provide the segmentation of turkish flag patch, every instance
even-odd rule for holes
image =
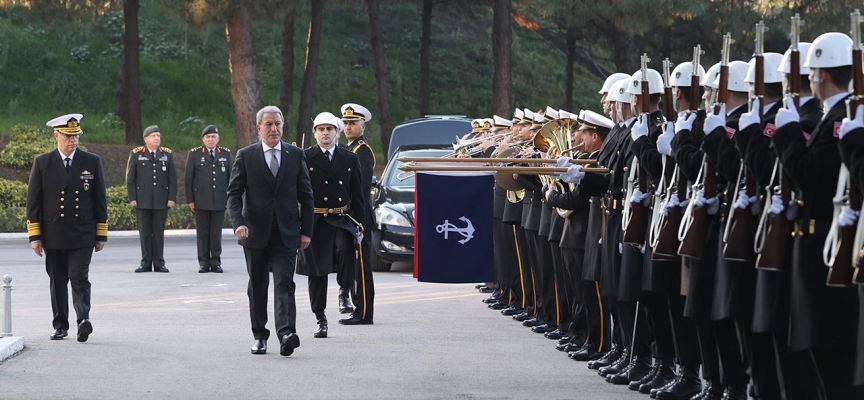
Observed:
[[[834,124],[833,136],[836,138],[839,138],[840,136],[840,130],[842,122],[838,121]]]
[[[806,141],[809,141],[811,137],[811,134],[802,131],[802,133]]]
[[[728,137],[730,138],[731,140],[737,131],[734,129],[727,126],[728,127],[724,127]]]
[[[768,123],[765,128],[763,132],[763,135],[768,136],[766,137],[772,138],[774,135],[777,129],[775,125],[770,123]]]

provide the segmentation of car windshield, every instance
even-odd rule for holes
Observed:
[[[397,158],[406,157],[440,157],[451,152],[445,150],[414,150],[407,152],[398,152],[391,161],[387,171],[387,176],[384,181],[386,186],[401,188],[413,188],[415,185],[415,174],[399,170],[398,168],[404,164]]]

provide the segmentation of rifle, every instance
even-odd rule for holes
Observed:
[[[856,224],[839,227],[839,240],[833,248],[834,252],[831,256],[833,263],[825,263],[831,267],[825,285],[836,287],[851,286],[856,271],[853,265],[853,257],[857,257],[860,249],[853,246],[856,233]],[[857,9],[850,14],[851,34],[853,40],[852,53],[852,65],[853,93],[847,101],[847,115],[854,120],[858,105],[864,104],[864,71],[862,71],[862,46],[860,25],[863,19]],[[862,207],[862,197],[859,189],[851,179],[848,169],[842,164],[837,186],[840,193],[841,184],[845,191],[845,205],[849,206],[853,211],[860,211]],[[838,215],[835,211],[835,217],[832,225],[838,223],[837,219]],[[827,248],[831,239],[825,240]]]
[[[638,160],[634,157],[631,167],[630,186],[625,203],[623,222],[622,226],[624,231],[622,242],[625,244],[644,245],[648,221],[647,214],[647,208],[642,201],[634,203],[630,201],[632,195],[633,175],[638,175],[638,188],[640,192],[644,194],[648,193],[648,178],[647,173],[643,168],[639,168]],[[646,54],[641,55],[641,92],[640,113],[650,117],[650,93],[649,84],[647,76],[647,65],[650,60]]]
[[[678,252],[681,256],[690,258],[701,259],[703,255],[706,236],[710,217],[707,211],[708,205],[694,209],[694,203],[691,199],[678,231],[678,237],[681,242]],[[704,190],[704,195],[707,200],[716,196],[716,180],[713,164],[707,157],[703,155],[703,162],[696,183],[692,184],[690,198],[694,199],[699,190]],[[699,103],[699,84],[698,67],[702,52],[700,44],[694,48],[693,69],[691,75],[690,105],[693,112],[697,112]],[[692,129],[694,145],[701,147],[701,138],[696,133],[696,129]],[[726,72],[728,80],[728,67]]]
[[[671,196],[676,193],[674,184],[676,177],[675,168],[667,168],[670,164],[671,157],[662,155],[663,171],[661,180],[654,195],[654,206],[649,233],[649,245],[654,250],[652,254],[652,260],[667,260],[676,256],[678,247],[677,234],[677,227],[680,222],[680,208],[676,207],[667,211],[666,206]],[[671,62],[667,57],[663,62],[664,95],[663,99],[665,116],[667,121],[674,122],[677,117],[673,104],[672,87],[670,83],[670,76]],[[659,248],[662,253],[657,253]]]

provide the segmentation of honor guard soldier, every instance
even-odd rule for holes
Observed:
[[[54,333],[50,335],[50,340],[61,340],[69,334],[67,283],[71,283],[78,328],[77,337],[78,342],[86,342],[93,329],[89,320],[91,284],[88,278],[92,252],[102,250],[107,240],[107,203],[104,176],[101,158],[94,154],[78,149],[79,136],[83,133],[80,127],[81,114],[68,114],[49,121],[46,126],[52,127],[58,149],[36,156],[30,173],[26,203],[28,237],[33,251],[40,257],[45,254],[46,269],[50,279]]]
[[[364,220],[371,224],[374,219],[371,203],[371,196],[372,180],[376,163],[374,154],[370,146],[365,140],[365,133],[366,125],[372,118],[371,112],[366,108],[358,104],[348,103],[341,107],[344,132],[348,142],[346,149],[357,155],[360,165],[361,190],[364,207]],[[340,287],[339,303],[341,312],[353,312],[351,317],[346,319],[340,319],[339,323],[348,325],[369,324],[373,323],[374,301],[374,284],[369,251],[373,251],[371,244],[371,235],[365,235],[359,246],[359,252],[354,272],[355,276],[352,296],[355,307],[351,307],[347,288]]]
[[[215,125],[208,125],[202,132],[201,137],[204,145],[191,149],[187,157],[185,173],[185,189],[188,206],[195,216],[196,226],[199,273],[215,272],[222,273],[221,262],[221,237],[225,211],[227,206],[227,188],[231,172],[232,160],[230,150],[224,147],[217,146],[220,139],[218,129]]]
[[[361,187],[361,176],[359,160],[355,154],[337,146],[339,128],[342,122],[328,111],[317,115],[313,123],[313,131],[318,145],[305,150],[314,197],[313,239],[311,244],[302,254],[298,269],[298,274],[307,275],[311,307],[317,319],[318,328],[313,335],[317,338],[326,338],[328,333],[328,322],[325,314],[328,279],[328,273],[344,271],[341,276],[337,275],[340,287],[349,287],[354,280],[353,271],[355,263],[355,242],[361,242],[368,195],[364,196]]]
[[[151,125],[144,130],[143,137],[146,145],[135,148],[130,153],[127,165],[126,176],[127,192],[130,204],[136,211],[141,246],[142,260],[135,273],[154,271],[168,273],[163,255],[165,226],[168,210],[174,206],[177,198],[177,181],[173,155],[170,149],[161,146],[161,134],[157,125]]]

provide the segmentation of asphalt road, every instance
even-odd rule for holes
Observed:
[[[302,344],[291,357],[279,357],[276,335],[269,341],[270,353],[259,357],[248,353],[252,343],[246,293],[247,276],[241,248],[225,237],[224,274],[198,274],[194,237],[168,238],[165,255],[170,274],[133,273],[140,256],[137,238],[111,239],[104,251],[94,255],[90,276],[93,287],[91,319],[95,330],[86,344],[75,342],[75,327],[65,341],[49,341],[48,336],[53,331],[48,282],[43,260],[34,255],[25,240],[0,240],[0,273],[13,275],[13,334],[25,337],[27,348],[17,356],[0,364],[0,399],[118,399],[255,399],[259,398],[330,399],[648,399],[621,386],[611,386],[582,363],[573,361],[554,348],[554,343],[480,303],[483,296],[470,285],[419,284],[410,276],[409,265],[395,265],[394,271],[376,274],[375,326],[342,326],[338,324],[335,278],[331,278],[328,305],[330,338],[314,339],[315,320],[310,310],[305,276],[297,276],[298,331]]]

